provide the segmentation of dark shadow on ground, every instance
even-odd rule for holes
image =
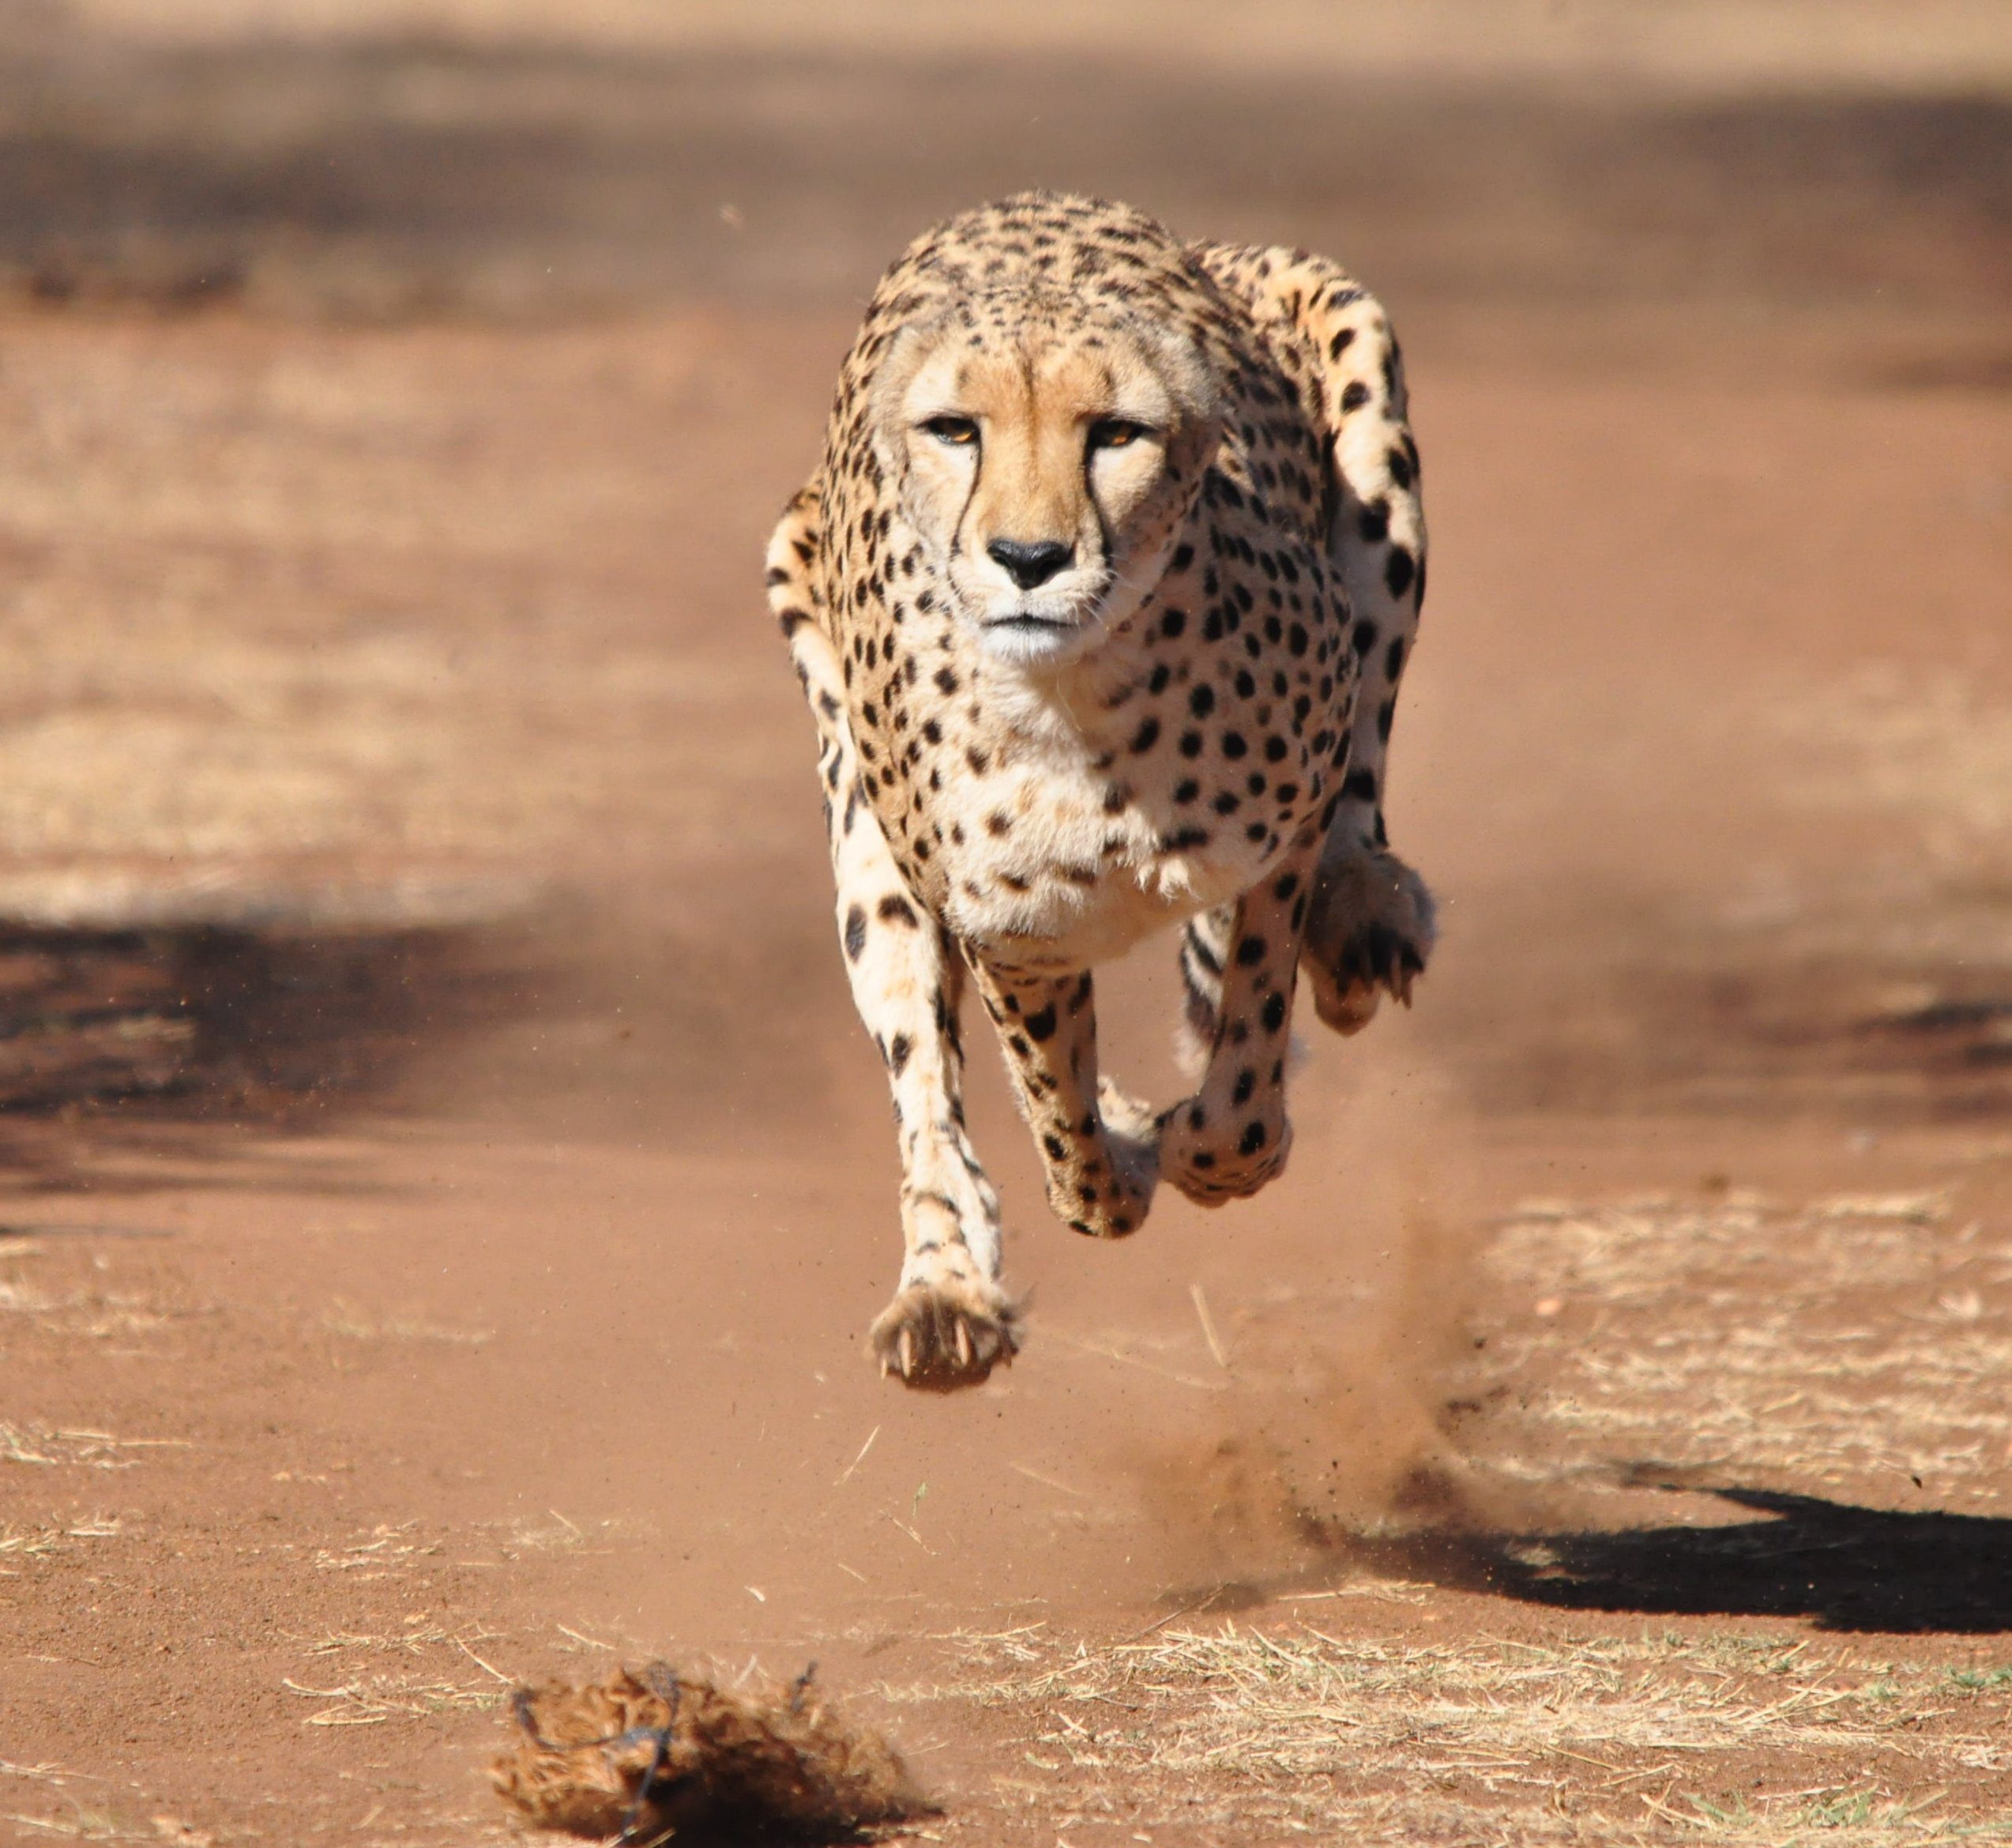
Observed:
[[[423,1059],[521,1015],[531,1007],[535,976],[522,943],[473,928],[274,929],[207,924],[132,929],[0,928],[0,1173],[10,1191],[100,1191],[108,1185],[107,1155],[214,1161],[234,1153],[216,1130],[299,1131],[328,1124],[348,1109],[393,1097]]]
[[[134,930],[0,929],[0,1112],[44,1112],[95,1102],[146,1097],[236,1114],[283,1113],[320,1099],[382,1087],[427,1039],[498,1018],[519,1003],[519,982],[476,932],[402,928],[325,933],[202,926]]]
[[[1440,1534],[1409,1553],[1405,1570],[1531,1602],[1566,1609],[1651,1613],[1807,1617],[1829,1631],[1989,1634],[2012,1630],[2012,1519],[1872,1509],[1800,1494],[1730,1486],[1713,1491],[1722,1499],[1765,1518],[1718,1526],[1671,1526],[1611,1531],[1484,1536]]]

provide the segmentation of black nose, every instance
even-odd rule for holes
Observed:
[[[1008,574],[1020,589],[1032,589],[1069,564],[1073,558],[1073,546],[1056,541],[1025,542],[1002,538],[994,540],[987,546],[987,555]]]

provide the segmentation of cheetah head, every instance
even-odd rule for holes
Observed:
[[[955,309],[936,321],[905,330],[890,352],[876,395],[875,445],[959,616],[974,627],[988,655],[1023,668],[1060,667],[1083,657],[1134,615],[1161,574],[1194,502],[1220,431],[1219,393],[1202,349],[1182,333],[1112,317],[1055,327],[1023,314],[1010,329]]]

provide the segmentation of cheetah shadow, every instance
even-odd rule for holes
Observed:
[[[1424,1541],[1408,1568],[1446,1585],[1566,1609],[1665,1614],[1803,1617],[1834,1632],[1991,1633],[2012,1630],[2012,1519],[1946,1512],[1879,1510],[1800,1494],[1729,1485],[1713,1490],[1720,1499],[1763,1517],[1713,1527],[1674,1525],[1604,1532],[1442,1535]]]

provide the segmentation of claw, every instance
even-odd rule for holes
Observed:
[[[912,1330],[904,1327],[899,1336],[898,1345],[900,1371],[904,1379],[911,1376],[914,1372],[915,1354],[915,1342]]]
[[[972,1363],[974,1354],[972,1342],[967,1323],[961,1316],[955,1322],[955,1341],[960,1365],[968,1368]]]

